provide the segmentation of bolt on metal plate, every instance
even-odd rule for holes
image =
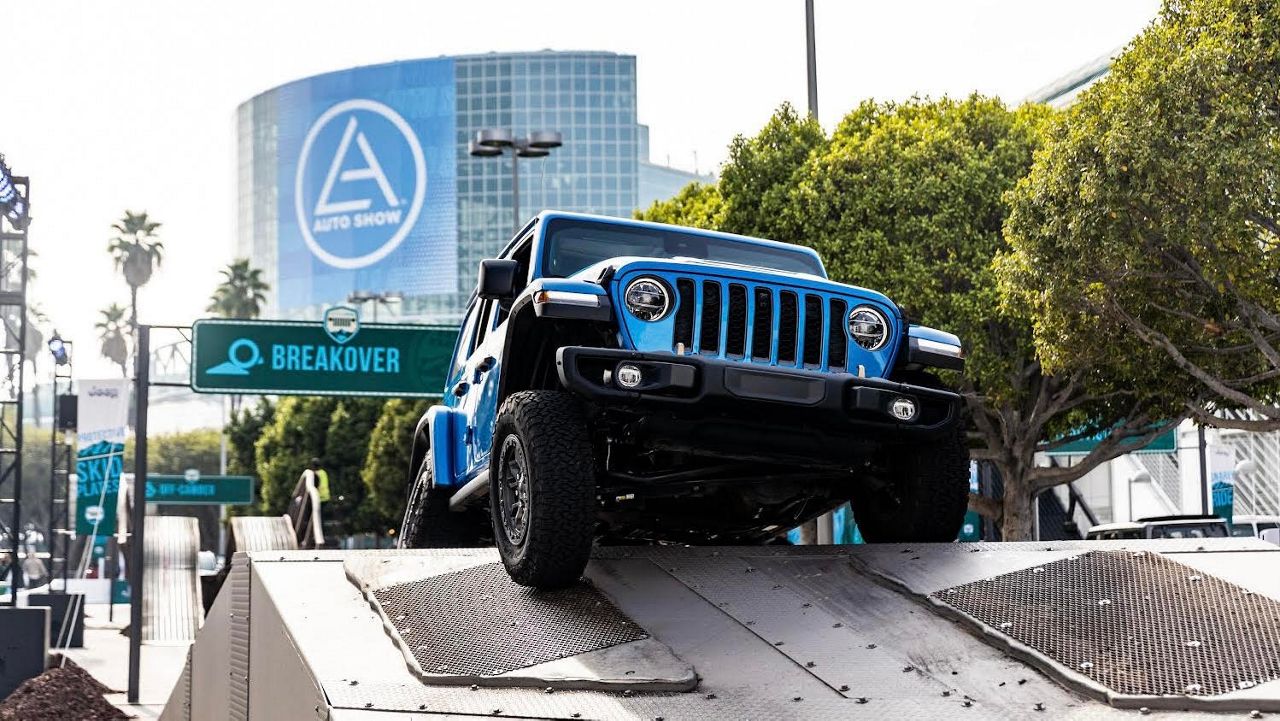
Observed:
[[[1155,554],[1095,551],[1077,557],[981,580],[933,594],[934,598],[969,615],[1058,662],[1119,693],[1141,695],[1218,695],[1280,678],[1280,602],[1259,594],[1245,593],[1243,588]]]
[[[409,651],[426,674],[491,676],[648,637],[648,633],[596,589],[585,582],[567,589],[549,592],[533,591],[511,582],[501,564],[493,563],[374,590],[373,595],[388,618],[397,619],[396,642]]]

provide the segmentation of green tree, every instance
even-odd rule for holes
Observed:
[[[366,494],[362,473],[368,452],[372,433],[387,402],[379,398],[345,398],[337,404],[331,416],[323,454],[319,456],[330,480],[331,499],[326,510],[326,518],[334,521],[343,532],[351,533],[369,530],[385,530],[385,526],[364,502]]]
[[[260,398],[256,405],[232,412],[230,419],[224,430],[228,440],[228,473],[235,475],[257,475],[256,451],[255,446],[267,427],[272,424],[275,413],[275,406],[268,398]]]
[[[736,136],[729,146],[730,161],[722,170],[719,187],[724,207],[721,229],[730,232],[793,242],[802,241],[789,235],[795,228],[780,222],[792,212],[792,194],[797,175],[814,155],[825,151],[828,141],[818,123],[813,117],[799,115],[790,104],[784,103],[756,136]]]
[[[367,490],[372,513],[387,527],[397,527],[404,511],[413,432],[419,419],[431,405],[430,401],[420,400],[394,399],[387,402],[371,434],[362,477]]]
[[[50,458],[51,444],[50,433],[47,429],[27,428],[24,432],[24,446],[21,459],[23,478],[23,522],[33,522],[48,538],[49,495],[51,490],[51,467]],[[57,516],[54,526],[62,526],[62,507],[57,507],[54,512]],[[65,476],[61,479],[65,482]]]
[[[735,140],[718,188],[726,208],[741,208],[739,215],[727,212],[721,229],[807,244],[819,250],[833,279],[879,289],[900,304],[909,320],[958,333],[966,343],[967,365],[962,377],[948,379],[961,389],[973,427],[973,458],[991,460],[1000,471],[1005,491],[1003,499],[972,498],[972,506],[1001,523],[1005,539],[1019,540],[1031,537],[1033,497],[1052,486],[1072,481],[1103,462],[1148,441],[1175,421],[1142,390],[1110,385],[1106,367],[1064,368],[1054,375],[1046,374],[1035,357],[1030,320],[1017,307],[1001,304],[991,259],[1006,246],[1000,229],[1008,210],[1003,196],[1029,168],[1050,111],[1035,106],[1009,110],[998,100],[974,96],[964,100],[913,100],[903,103],[864,103],[843,120],[829,141],[820,141],[811,126],[785,107],[758,138]],[[1036,466],[1036,453],[1097,431],[1105,436],[1092,453],[1070,468]]]
[[[197,429],[188,431],[150,435],[147,442],[148,458],[148,473],[180,475],[189,469],[195,469],[205,475],[219,474],[221,461],[221,435],[217,429]],[[134,461],[135,438],[129,437],[125,442],[124,467],[131,471]]]
[[[701,228],[716,229],[724,226],[724,206],[719,191],[718,185],[694,182],[681,189],[675,197],[665,201],[656,201],[648,208],[634,213],[637,218],[654,222],[677,224]]]
[[[251,268],[249,259],[237,259],[220,271],[223,278],[211,296],[209,305],[206,310],[225,318],[257,318],[265,301],[265,293],[271,288],[262,278],[262,269]]]
[[[125,334],[126,326],[124,320],[126,310],[117,304],[113,303],[100,311],[100,320],[94,324],[99,334],[101,355],[121,367],[122,375],[128,376],[128,346]]]
[[[1031,309],[1040,356],[1051,370],[1105,361],[1117,355],[1132,359],[1127,369],[1158,377],[1185,399],[1183,411],[1208,424],[1256,430],[1280,430],[1280,143],[1280,5],[1270,0],[1166,0],[1156,21],[1125,49],[1106,78],[1085,92],[1053,130],[1032,171],[1011,196],[1012,209],[1006,230],[1014,251],[1002,260],[1008,301]],[[1245,410],[1247,414],[1221,414],[1222,409]]]
[[[162,223],[151,220],[146,211],[135,213],[126,210],[124,217],[111,226],[116,235],[109,240],[108,251],[112,256],[116,269],[121,272],[130,289],[131,327],[137,326],[137,290],[148,282],[162,261],[163,245],[155,236]]]
[[[339,401],[331,397],[289,397],[280,401],[272,419],[255,444],[255,464],[260,485],[260,508],[264,514],[278,515],[287,512],[290,495],[299,478],[314,457],[323,458],[331,418]]]

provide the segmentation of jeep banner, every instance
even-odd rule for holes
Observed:
[[[116,531],[116,509],[127,429],[131,382],[127,379],[81,380],[77,406],[78,422],[76,470],[77,478],[76,501],[76,534],[84,536],[108,536]]]

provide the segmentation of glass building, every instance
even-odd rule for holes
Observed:
[[[468,144],[482,128],[509,129],[519,136],[538,130],[560,131],[564,143],[547,157],[519,159],[519,209],[522,220],[547,208],[626,216],[692,181],[713,178],[648,163],[647,129],[637,122],[636,57],[606,52],[538,52],[432,58],[350,69],[303,79],[267,91],[240,105],[237,115],[238,161],[237,256],[250,258],[272,285],[265,317],[316,318],[326,306],[345,302],[353,293],[400,295],[399,301],[378,308],[379,320],[398,317],[428,322],[456,322],[475,282],[479,260],[495,254],[513,233],[512,157],[471,157]]]

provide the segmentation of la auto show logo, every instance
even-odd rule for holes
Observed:
[[[329,108],[310,126],[298,157],[294,201],[299,229],[309,250],[323,262],[340,269],[357,269],[375,264],[395,250],[409,234],[423,207],[427,181],[426,166],[422,146],[409,124],[390,107],[369,99],[348,99]]]

